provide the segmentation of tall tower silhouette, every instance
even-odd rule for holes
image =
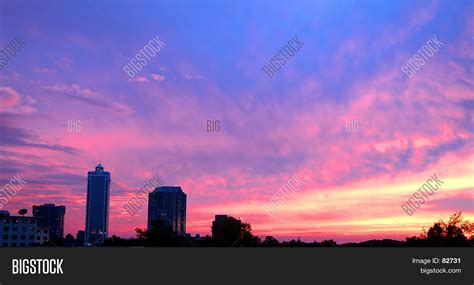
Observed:
[[[95,167],[95,171],[88,171],[87,198],[86,220],[85,243],[86,246],[94,246],[103,244],[103,243],[108,236],[108,225],[109,209],[110,187],[111,177],[109,172],[105,172],[103,167],[100,163]]]

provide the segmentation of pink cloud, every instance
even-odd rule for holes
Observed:
[[[51,70],[47,68],[43,67],[39,68],[37,68],[36,67],[35,72],[42,73],[46,73],[51,72]]]
[[[145,77],[143,76],[135,76],[134,78],[130,79],[129,80],[129,81],[138,82],[146,82],[150,81]]]
[[[58,59],[54,62],[56,66],[57,66],[63,70],[68,71],[72,71],[73,61],[67,57],[63,57]]]
[[[27,113],[29,114],[38,111],[30,105],[36,103],[36,101],[33,97],[29,96],[23,97],[19,92],[12,88],[7,86],[2,86],[4,87],[0,87],[0,112],[17,113]]]
[[[12,88],[7,86],[3,86],[5,87],[0,87],[0,101],[3,108],[9,108],[16,105],[21,101],[22,95]]]
[[[158,81],[163,81],[165,78],[166,77],[158,74],[151,74],[152,79]]]

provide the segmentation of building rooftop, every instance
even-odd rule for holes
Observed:
[[[106,175],[110,175],[110,173],[106,171],[104,171],[104,167],[99,163],[95,168],[95,170],[93,171],[88,171],[89,174],[94,175],[101,175],[105,174]]]
[[[65,207],[61,205],[56,206],[55,204],[51,203],[44,203],[46,204],[38,205],[34,205],[34,206],[38,207],[42,206],[40,207]]]
[[[174,193],[183,192],[180,186],[160,186],[162,187],[157,187],[151,192],[157,192]]]
[[[227,220],[228,218],[228,216],[226,215],[220,214],[216,214],[215,217],[215,221],[218,222],[223,222]]]

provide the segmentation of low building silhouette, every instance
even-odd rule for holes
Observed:
[[[8,211],[2,210],[0,213],[0,247],[26,247],[36,245],[40,243],[37,240],[37,222],[36,218],[29,216],[11,216]]]

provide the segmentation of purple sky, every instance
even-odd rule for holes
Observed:
[[[85,226],[86,174],[100,161],[112,176],[110,222],[110,233],[132,237],[135,228],[146,225],[146,206],[134,216],[129,216],[122,207],[156,173],[169,185],[180,185],[188,196],[187,231],[208,235],[214,214],[230,214],[251,223],[256,234],[287,238],[353,240],[386,237],[399,238],[418,233],[434,221],[461,209],[467,218],[474,218],[473,189],[473,111],[474,107],[473,68],[473,1],[401,1],[397,3],[381,1],[320,1],[314,2],[250,1],[135,1],[115,3],[108,1],[3,1],[0,5],[0,39],[2,48],[18,36],[27,44],[0,70],[0,181],[2,186],[18,173],[28,183],[2,208],[15,212],[22,207],[30,209],[32,204],[53,203],[67,205],[66,232],[75,232]],[[434,172],[446,183],[412,216],[407,216],[400,207]],[[156,35],[166,44],[132,80],[121,69]],[[261,68],[295,35],[305,44],[271,79]],[[401,69],[433,35],[443,44],[410,79]],[[305,183],[269,216],[263,207],[294,174]],[[207,120],[220,120],[220,132],[207,132]],[[68,121],[81,121],[80,132],[68,132]],[[358,131],[346,132],[346,122],[358,121]]]

